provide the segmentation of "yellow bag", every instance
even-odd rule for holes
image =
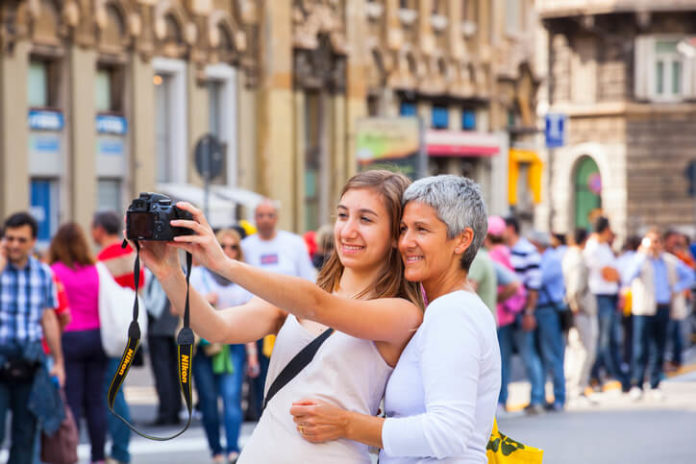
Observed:
[[[498,429],[497,420],[494,419],[493,429],[487,447],[488,464],[541,464],[543,457],[543,450],[538,448],[531,447],[518,442],[503,434]]]

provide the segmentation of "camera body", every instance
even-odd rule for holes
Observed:
[[[139,198],[133,200],[126,213],[126,236],[128,240],[147,241],[172,241],[175,236],[194,234],[190,229],[170,226],[170,221],[176,219],[194,219],[190,213],[176,207],[170,198],[163,194],[147,192],[140,194]]]

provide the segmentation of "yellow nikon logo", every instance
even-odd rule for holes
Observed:
[[[182,355],[181,358],[181,379],[182,383],[187,383],[187,379],[189,364],[189,356],[187,355]]]
[[[133,350],[129,348],[119,371],[119,375],[123,375],[125,371],[133,356]]]

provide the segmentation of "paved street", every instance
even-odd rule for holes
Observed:
[[[595,405],[571,405],[567,412],[528,417],[521,413],[510,413],[499,420],[501,431],[520,441],[543,448],[545,452],[544,462],[548,464],[693,464],[696,460],[696,452],[690,445],[696,435],[696,349],[689,353],[690,365],[683,374],[671,378],[663,383],[664,401],[645,399],[634,403],[616,390],[600,394]],[[184,464],[207,462],[208,454],[206,440],[199,420],[195,420],[191,427],[183,436],[168,442],[153,442],[134,435],[131,446],[134,464]],[[133,368],[128,380],[127,395],[135,422],[147,432],[162,436],[172,433],[174,429],[148,427],[144,425],[154,419],[156,401],[148,367]],[[511,388],[511,398],[521,400],[529,393],[525,382],[514,382]],[[79,451],[80,463],[89,463],[89,447],[84,427]],[[253,430],[254,423],[245,423],[242,432],[242,446]],[[7,460],[7,450],[0,451],[0,462]]]

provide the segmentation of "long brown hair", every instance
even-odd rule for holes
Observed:
[[[95,264],[95,259],[91,252],[84,233],[81,227],[77,223],[72,222],[64,224],[60,227],[51,242],[48,259],[50,264],[60,262],[71,268],[75,268],[78,265],[91,265]]]
[[[400,231],[400,224],[402,213],[402,195],[406,188],[410,184],[410,180],[402,174],[384,170],[373,170],[359,173],[348,180],[341,193],[340,198],[347,192],[354,189],[369,189],[379,194],[383,200],[385,208],[390,219],[391,240],[398,242]],[[398,248],[392,247],[374,283],[362,291],[356,298],[362,298],[373,299],[385,297],[399,297],[407,299],[423,309],[423,301],[418,285],[405,280],[403,263]],[[335,247],[318,275],[317,285],[326,291],[333,292],[337,287],[344,270]]]

